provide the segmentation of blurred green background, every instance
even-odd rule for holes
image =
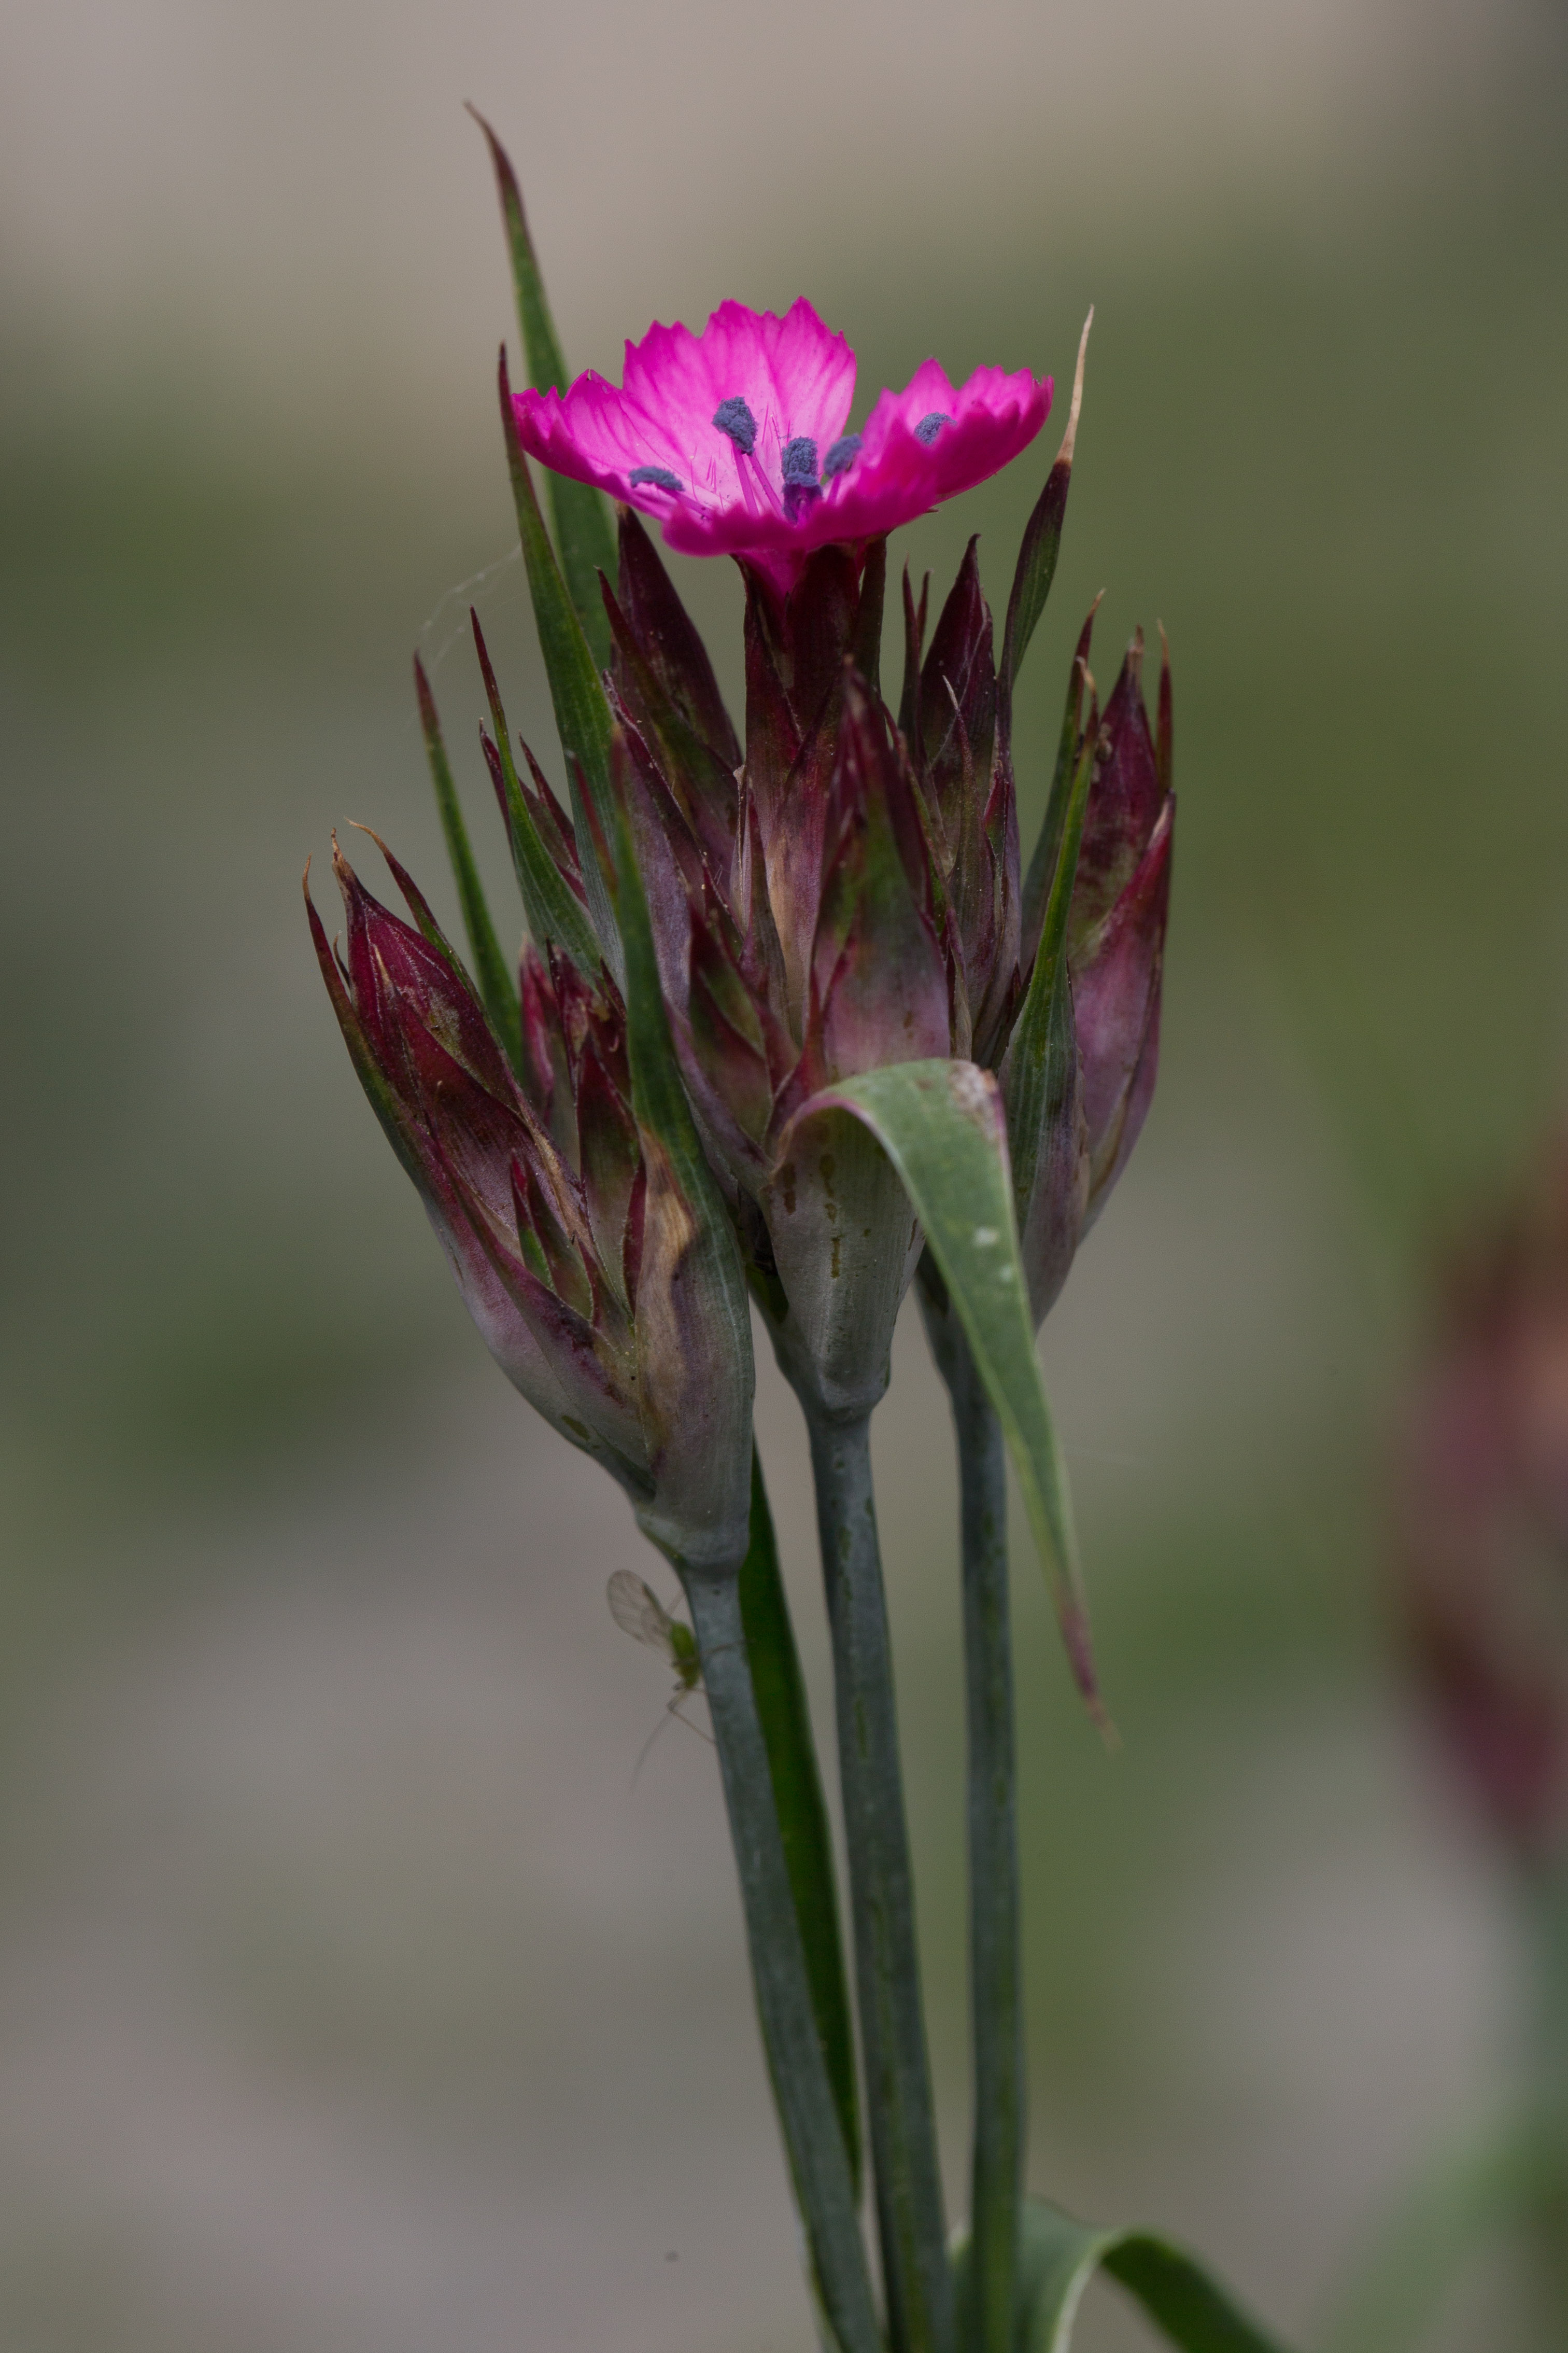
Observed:
[[[0,1570],[0,2340],[23,2353],[795,2353],[808,2343],[710,1752],[679,1728],[631,1773],[667,1694],[603,1600],[614,1568],[648,1567],[617,1496],[525,1415],[471,1329],[350,1072],[309,955],[296,878],[351,818],[374,822],[449,908],[416,730],[407,657],[431,665],[500,902],[510,905],[472,745],[471,595],[529,736],[556,754],[531,648],[491,394],[494,344],[511,329],[504,258],[479,138],[458,110],[479,101],[509,142],[572,357],[617,365],[618,336],[806,290],[860,352],[863,399],[931,352],[1069,374],[1079,323],[1098,305],[1063,565],[1024,695],[1026,818],[1039,805],[1069,646],[1104,586],[1100,674],[1137,620],[1170,632],[1182,803],[1161,1092],[1133,1168],[1088,1247],[1044,1344],[1078,1489],[1105,1678],[1125,1745],[1109,1759],[1081,1720],[1019,1547],[1036,2185],[1081,2210],[1195,2236],[1280,2327],[1306,2337],[1339,2269],[1409,2168],[1500,2098],[1515,2063],[1514,1948],[1503,1876],[1428,1756],[1398,1675],[1379,1588],[1383,1462],[1431,1248],[1560,1111],[1568,1008],[1566,56],[1560,24],[1521,6],[867,1],[792,15],[678,0],[656,17],[607,0],[570,12],[230,0],[8,10],[0,81],[0,707],[8,844],[0,873],[7,1112],[3,1457],[11,1537]],[[879,1419],[926,1962],[954,2201],[964,2169],[955,1505],[941,1396],[910,1318]],[[1010,475],[905,535],[905,553],[949,575],[972,529],[994,604],[1056,432]],[[805,1462],[793,1409],[770,1371],[759,1407],[807,1658],[826,1730]],[[1505,2263],[1485,2270],[1453,2320],[1452,2344],[1537,2343]],[[733,581],[681,571],[734,686]],[[1097,2290],[1080,2340],[1094,2353],[1149,2341]]]

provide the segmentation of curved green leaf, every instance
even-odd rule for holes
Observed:
[[[592,487],[552,472],[547,476],[551,512],[567,586],[598,669],[607,666],[611,653],[610,637],[598,586],[599,572],[611,581],[616,576],[615,543],[604,496]],[[486,120],[470,105],[470,112],[486,138],[494,171],[510,259],[517,308],[531,386],[565,392],[569,378],[528,226],[521,188],[508,154]]]
[[[854,2042],[840,1928],[837,1888],[830,1834],[804,1683],[779,1565],[775,1537],[760,1458],[753,1453],[749,1550],[741,1572],[740,1597],[748,1654],[816,2021],[840,2118],[857,2196],[860,2179],[860,2134]]]
[[[813,1097],[799,1115],[837,1105],[858,1117],[880,1144],[904,1184],[959,1316],[1007,1440],[1076,1679],[1091,1708],[1100,1717],[1067,1478],[1035,1349],[1034,1330],[1019,1248],[1004,1109],[996,1081],[972,1062],[932,1060],[892,1065],[838,1083]]]
[[[1069,2353],[1074,2325],[1084,2291],[1100,2269],[1129,2293],[1169,2341],[1186,2353],[1284,2353],[1283,2343],[1248,2316],[1193,2256],[1162,2237],[1137,2229],[1100,2229],[1085,2224],[1042,2200],[1028,2200],[1021,2217],[1017,2353]],[[962,2272],[968,2250],[961,2245],[956,2259]]]

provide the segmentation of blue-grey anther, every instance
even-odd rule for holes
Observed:
[[[658,466],[644,465],[632,470],[628,477],[629,486],[650,484],[669,492],[679,493],[684,489],[681,480],[669,470]]]
[[[858,434],[848,434],[834,441],[829,447],[824,459],[821,470],[824,481],[830,480],[847,470],[861,449],[863,438]]]
[[[721,403],[712,419],[714,426],[731,438],[745,456],[752,453],[758,430],[756,421],[746,401],[738,395],[727,398]]]
[[[914,427],[915,437],[923,446],[930,447],[942,426],[952,422],[951,416],[942,412],[931,412]]]
[[[782,475],[786,488],[816,487],[816,443],[812,438],[803,436],[793,438],[784,445],[782,453]]]

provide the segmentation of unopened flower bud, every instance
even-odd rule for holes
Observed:
[[[1172,700],[1168,657],[1162,667],[1157,738],[1151,731],[1142,692],[1142,638],[1136,634],[1102,716],[1087,670],[1093,612],[1079,638],[1051,804],[1024,898],[1023,969],[1005,1035],[994,1049],[1006,1096],[1015,1166],[1026,1174],[1017,1210],[1036,1320],[1044,1316],[1060,1291],[1077,1249],[1126,1165],[1146,1116],[1156,1077],[1174,805],[1172,786]],[[1049,1039],[1036,979],[1044,988],[1058,958],[1065,961],[1063,986],[1052,1004]],[[1071,874],[1070,897],[1052,899]]]
[[[685,1198],[661,1146],[635,1119],[621,997],[603,966],[590,981],[565,955],[525,951],[521,978],[521,1074],[512,1069],[468,980],[409,876],[385,853],[415,921],[412,926],[375,901],[334,849],[347,920],[346,953],[339,959],[306,892],[317,956],[353,1060],[394,1147],[418,1190],[474,1320],[507,1377],[553,1427],[613,1472],[655,1538],[687,1560],[739,1562],[745,1551],[749,1492],[751,1364],[733,1364],[724,1331],[708,1328],[682,1281],[699,1214]]]
[[[753,581],[748,605],[747,757],[731,774],[710,739],[723,731],[711,712],[696,727],[696,699],[661,682],[649,630],[613,599],[624,788],[637,839],[674,1035],[697,1114],[742,1229],[755,1282],[790,1375],[831,1411],[864,1412],[882,1391],[891,1333],[919,1238],[905,1196],[883,1155],[842,1111],[810,1108],[822,1088],[884,1063],[950,1052],[952,991],[915,779],[888,717],[853,662],[880,573],[832,548],[815,556],[782,608]],[[646,574],[658,561],[637,525],[623,526],[623,574],[641,580],[644,614],[662,615],[667,643],[682,635]]]

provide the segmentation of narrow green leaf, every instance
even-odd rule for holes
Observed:
[[[552,515],[566,583],[597,668],[604,669],[610,659],[610,638],[599,595],[597,574],[613,581],[616,574],[614,536],[604,495],[592,487],[551,472],[547,480]],[[520,185],[507,153],[486,120],[470,105],[468,109],[486,138],[495,174],[510,260],[519,322],[528,364],[529,382],[535,389],[565,391],[569,379],[528,226]]]
[[[1098,1721],[1105,1722],[1097,1690],[1067,1478],[1041,1376],[1018,1241],[1004,1112],[996,1080],[970,1062],[931,1060],[897,1064],[842,1082],[813,1097],[798,1117],[829,1107],[847,1109],[870,1130],[901,1177],[963,1326],[981,1375],[1006,1436],[1076,1680]]]
[[[416,654],[414,666],[424,739],[440,820],[458,892],[479,992],[489,1017],[515,1067],[520,1054],[520,1008],[516,981],[501,951],[479,877],[440,729],[437,708],[423,665]]]
[[[817,2025],[841,2122],[857,2196],[859,2189],[861,2149],[854,2042],[841,1936],[833,1851],[806,1698],[784,1586],[760,1458],[753,1452],[750,1549],[741,1573],[740,1592],[747,1648]]]
[[[653,1504],[638,1513],[639,1526],[668,1551],[672,1532],[679,1535],[671,1556],[692,1566],[692,1532],[725,1535],[728,1575],[733,1578],[750,1542],[751,1414],[754,1378],[749,1298],[735,1231],[696,1131],[673,1046],[660,987],[651,923],[622,790],[617,790],[608,848],[626,958],[625,1003],[634,1114],[641,1135],[652,1200],[657,1161],[659,1193],[678,1199],[684,1233],[669,1276],[668,1311],[649,1322],[640,1286],[637,1329],[638,1375],[645,1417],[682,1428],[684,1384],[693,1384],[710,1433],[707,1450],[672,1442],[664,1447]],[[618,732],[614,755],[618,777],[624,776],[626,751]],[[643,1270],[646,1282],[650,1245],[645,1230]]]
[[[504,708],[477,615],[471,615],[477,649],[490,709],[507,803],[508,828],[514,867],[530,934],[541,947],[552,943],[567,952],[585,978],[593,978],[601,960],[601,945],[586,913],[557,868],[538,830],[520,785]]]
[[[527,459],[518,438],[504,346],[500,355],[499,385],[502,422],[521,543],[535,620],[571,790],[574,827],[589,908],[605,960],[620,978],[621,960],[607,882],[595,852],[595,831],[582,800],[584,783],[600,839],[613,839],[609,765],[612,716],[595,658],[565,586],[544,526]]]
[[[1087,344],[1094,313],[1091,306],[1080,340],[1068,425],[1058,454],[1024,533],[1005,621],[1002,658],[998,670],[999,721],[1005,734],[1010,721],[1012,691],[1026,649],[1045,606],[1056,571],[1069,487],[1082,392]]]
[[[1083,2224],[1043,2200],[1026,2200],[1022,2217],[1016,2353],[1069,2353],[1074,2325],[1084,2291],[1100,2268],[1129,2293],[1167,2339],[1186,2353],[1285,2353],[1281,2342],[1247,2316],[1205,2268],[1181,2248],[1153,2234],[1136,2230],[1100,2230]],[[961,2245],[956,2260],[962,2274],[969,2250]]]

